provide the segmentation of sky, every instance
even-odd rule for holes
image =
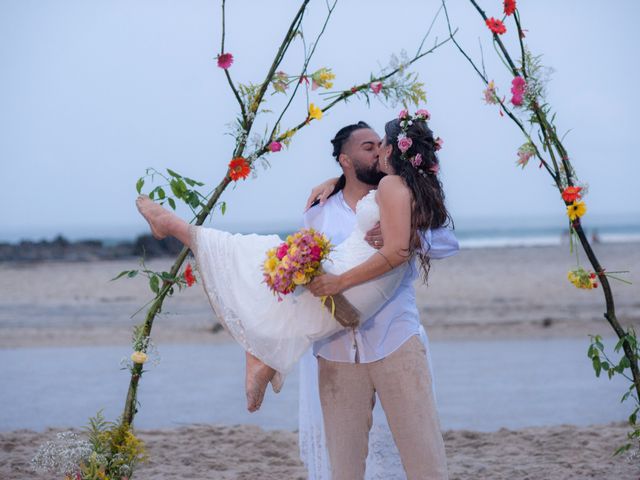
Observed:
[[[124,237],[146,232],[146,225],[135,209],[135,183],[148,167],[174,170],[214,187],[224,176],[234,145],[228,126],[239,110],[214,57],[220,52],[221,9],[218,1],[121,0],[0,0],[0,161],[2,184],[0,191],[0,241],[52,237],[60,233],[71,238]],[[518,2],[529,48],[553,69],[547,89],[559,129],[581,181],[588,183],[586,226],[590,222],[640,223],[638,108],[640,104],[636,55],[640,38],[636,24],[640,11],[639,1],[522,0]],[[483,84],[450,42],[411,67],[425,84],[431,128],[446,142],[440,156],[447,205],[459,227],[507,222],[565,224],[564,206],[547,173],[532,162],[523,171],[515,165],[517,149],[525,140],[514,124],[482,101]],[[257,178],[241,181],[222,195],[228,206],[225,216],[215,213],[209,225],[241,231],[275,231],[297,227],[311,186],[339,173],[329,141],[340,127],[364,119],[378,131],[402,108],[374,101],[369,108],[363,101],[353,101],[336,107],[296,135],[290,149],[269,156],[271,169],[257,169]],[[346,89],[365,80],[388,64],[391,54],[414,53],[441,3],[435,0],[387,1],[341,0],[336,7],[309,68],[331,67],[336,76],[335,89]],[[236,82],[261,82],[299,2],[277,1],[227,1],[226,50],[236,57],[230,72]],[[462,0],[448,2],[458,39],[478,61],[482,43],[486,70],[503,94],[508,94],[511,79],[494,52],[487,29],[469,2]],[[303,24],[303,34],[309,45],[320,31],[327,10],[325,0],[312,0]],[[289,73],[300,71],[304,45],[297,39],[280,68]],[[296,100],[282,122],[285,128],[301,121],[307,115],[304,94]],[[444,17],[439,18],[427,46],[447,36]],[[501,16],[501,0],[480,1],[489,15]],[[268,94],[267,106],[278,112],[284,98]],[[257,132],[274,123],[275,113],[258,120]],[[311,102],[321,105],[325,101],[318,91],[309,93]],[[515,47],[512,30],[504,41]],[[188,218],[188,209],[179,207],[179,213]]]

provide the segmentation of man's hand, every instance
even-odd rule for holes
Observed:
[[[376,249],[381,249],[384,245],[382,234],[379,221],[373,228],[366,233],[365,237],[365,241],[371,246]]]
[[[305,285],[312,293],[314,296],[319,297],[336,295],[340,293],[344,290],[340,276],[327,273],[315,277],[309,284]]]
[[[321,207],[333,191],[336,184],[338,180],[338,176],[334,178],[332,178],[313,188],[311,193],[307,201],[305,208],[305,213],[317,199]]]

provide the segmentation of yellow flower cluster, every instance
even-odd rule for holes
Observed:
[[[99,413],[97,419],[89,428],[90,441],[93,446],[93,451],[89,457],[79,465],[80,475],[82,479],[103,480],[120,480],[124,478],[121,473],[122,468],[126,467],[130,472],[134,471],[137,465],[148,460],[145,446],[143,441],[137,438],[128,424],[117,423],[111,424],[104,422]]]
[[[290,145],[292,138],[295,133],[295,131],[293,130],[287,130],[285,133],[283,138],[282,139],[282,143],[284,143],[287,147]]]
[[[323,67],[312,74],[311,77],[315,85],[313,86],[323,87],[321,88],[329,89],[333,88],[333,82],[331,81],[335,79],[335,74],[333,74],[329,68]]]
[[[585,289],[591,289],[596,288],[598,284],[596,276],[594,272],[588,272],[581,267],[577,268],[568,272],[568,279],[576,288]]]
[[[309,106],[309,118],[312,119],[320,120],[322,118],[323,114],[322,109],[318,107],[313,103],[312,102]]]

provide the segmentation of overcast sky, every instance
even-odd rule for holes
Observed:
[[[0,192],[0,240],[64,234],[74,237],[132,235],[146,228],[135,208],[135,182],[147,167],[170,168],[214,186],[223,177],[234,145],[226,125],[238,114],[235,102],[214,59],[220,48],[220,1],[169,0],[0,0],[0,164],[3,177]],[[547,90],[561,133],[571,130],[565,142],[581,180],[589,183],[587,222],[605,219],[637,224],[640,218],[640,163],[638,64],[640,1],[518,1],[530,49],[555,69]],[[523,221],[545,219],[552,223],[564,223],[563,206],[549,176],[533,162],[523,171],[515,166],[516,150],[524,141],[512,123],[482,101],[483,84],[452,45],[447,45],[414,65],[427,89],[432,129],[446,141],[440,157],[449,207],[459,226],[488,219],[521,217]],[[290,150],[271,155],[272,167],[223,194],[228,206],[224,219],[217,214],[211,225],[262,231],[298,224],[309,188],[338,172],[328,141],[341,126],[363,119],[381,133],[385,122],[396,116],[399,107],[353,101],[339,106],[296,136]],[[404,48],[412,55],[440,4],[438,0],[387,1],[340,1],[309,68],[331,67],[336,75],[335,88],[344,89],[365,80]],[[228,0],[226,49],[236,57],[230,73],[237,82],[261,82],[299,2],[270,0],[265,2]],[[503,93],[508,93],[510,79],[494,52],[486,27],[467,1],[450,1],[450,12],[460,40],[477,59],[481,39],[488,73]],[[303,28],[309,42],[321,27],[326,9],[324,0],[312,0]],[[298,72],[303,49],[299,40],[291,49],[281,69]],[[298,123],[307,113],[303,95],[285,118],[284,127]],[[480,2],[490,15],[501,15],[501,0]],[[446,35],[443,17],[429,42]],[[323,97],[312,91],[311,101],[322,105]],[[267,115],[261,127],[275,119]]]

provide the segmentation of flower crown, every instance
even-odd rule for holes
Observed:
[[[430,113],[425,109],[420,109],[416,111],[415,115],[411,116],[407,110],[405,109],[400,111],[398,118],[400,122],[401,132],[398,136],[397,140],[397,144],[400,151],[402,160],[409,161],[414,168],[422,175],[426,177],[429,173],[435,175],[439,172],[439,165],[435,164],[426,171],[422,165],[423,159],[420,153],[410,157],[407,152],[411,147],[413,143],[411,139],[407,134],[409,128],[415,120],[421,120],[427,122],[430,118]],[[436,137],[435,142],[435,152],[441,149],[443,141],[440,137]]]

